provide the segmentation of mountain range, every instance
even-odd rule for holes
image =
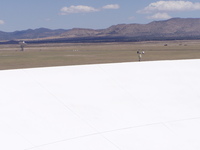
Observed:
[[[108,28],[95,30],[93,29],[75,28],[66,30],[62,29],[53,30],[44,28],[35,29],[35,30],[31,29],[20,31],[10,32],[6,32],[0,31],[0,40],[3,41],[15,40],[16,41],[24,39],[31,42],[70,42],[92,42],[115,41],[130,41],[153,40],[167,40],[172,39],[170,40],[177,39],[200,39],[200,18],[172,18],[172,19],[161,21],[154,21],[147,24],[122,24],[114,25]]]

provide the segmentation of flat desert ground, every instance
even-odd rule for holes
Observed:
[[[44,44],[29,44],[23,49],[26,51],[20,51],[20,45],[0,45],[0,69],[2,70],[6,69],[29,68],[41,67],[60,66],[88,64],[112,63],[123,62],[133,62],[138,61],[138,57],[136,53],[137,50],[145,51],[145,54],[143,56],[142,61],[163,60],[193,59],[197,59],[200,58],[200,41],[196,40],[191,41],[153,41],[139,42],[117,43],[66,43]]]

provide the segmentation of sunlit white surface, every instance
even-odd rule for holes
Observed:
[[[0,149],[5,150],[73,150],[146,150],[150,149],[155,150],[200,150],[200,61],[200,60],[179,60],[177,61],[162,61],[146,62],[124,63],[74,66],[11,70],[0,71],[0,133]]]

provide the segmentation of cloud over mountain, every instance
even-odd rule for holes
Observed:
[[[137,12],[137,13],[144,14],[151,14],[153,15],[146,17],[149,19],[168,19],[172,17],[169,14],[169,13],[174,12],[193,11],[200,10],[200,2],[195,2],[179,0],[180,1],[158,1],[150,4],[144,8],[138,11]]]
[[[151,16],[146,17],[149,19],[168,19],[173,18],[166,13],[157,13]]]
[[[180,11],[187,11],[200,10],[200,3],[198,2],[194,3],[189,1],[158,1],[154,3],[151,3],[146,7],[144,9],[137,11],[140,13],[146,13],[159,12],[163,12]]]

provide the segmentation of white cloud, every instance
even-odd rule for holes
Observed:
[[[80,5],[76,6],[73,5],[69,7],[64,7],[59,11],[61,11],[61,15],[65,15],[75,13],[86,13],[99,11],[99,10],[89,6]]]
[[[61,13],[59,14],[64,15],[76,13],[87,13],[100,11],[104,9],[118,9],[121,7],[117,4],[108,4],[110,5],[106,5],[99,9],[92,7],[83,5],[79,5],[75,6],[73,5],[69,7],[64,7],[60,9]]]
[[[121,7],[117,4],[109,4],[111,5],[106,5],[101,8],[105,9],[119,9]]]
[[[0,25],[4,24],[6,23],[2,20],[0,20]]]
[[[157,13],[151,16],[146,17],[149,19],[168,19],[173,18],[166,13]]]
[[[138,11],[138,13],[147,13],[158,12],[162,12],[179,11],[185,11],[200,10],[200,3],[198,2],[194,3],[189,1],[157,1],[157,2],[149,4],[148,6],[143,9]]]

